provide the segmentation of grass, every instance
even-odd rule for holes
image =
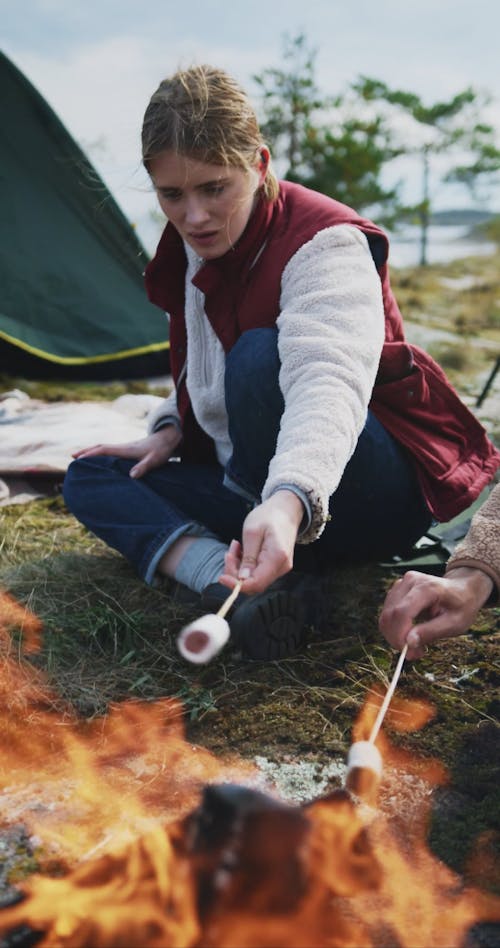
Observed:
[[[167,695],[180,697],[184,707],[188,738],[223,756],[235,751],[243,756],[313,755],[319,759],[346,752],[355,718],[366,694],[378,680],[387,683],[395,660],[378,633],[377,616],[385,594],[396,574],[375,564],[336,570],[329,578],[329,624],[323,634],[311,629],[308,645],[300,654],[279,663],[248,663],[228,648],[209,666],[188,666],[176,652],[175,637],[182,625],[196,614],[171,598],[168,581],[155,590],[142,585],[126,562],[87,532],[69,515],[60,496],[26,505],[0,508],[0,585],[42,620],[44,631],[41,654],[31,660],[45,672],[56,695],[88,719],[105,712],[110,703],[133,698],[152,700]],[[469,635],[437,645],[419,662],[405,668],[399,689],[403,695],[428,698],[435,706],[436,716],[421,734],[394,738],[424,754],[439,756],[448,765],[462,794],[467,749],[482,726],[498,728],[500,672],[497,653],[500,613],[498,609],[481,614]],[[402,308],[416,322],[455,331],[459,309],[470,332],[481,326],[480,338],[490,344],[500,339],[500,331],[486,318],[498,296],[498,260],[495,280],[492,260],[479,258],[464,263],[396,273],[393,281]],[[12,378],[0,380],[5,388],[21,388],[33,397],[64,399],[113,398],[127,391],[151,391],[146,385],[97,386],[37,383]],[[445,345],[440,357],[456,374],[462,391],[477,384],[477,372],[487,360],[481,348],[468,346],[464,353],[456,342]],[[469,803],[474,832],[491,830],[498,807],[498,778],[489,758],[484,763],[483,800],[480,810]],[[446,833],[434,834],[437,852],[459,869],[466,855],[455,840],[447,847]],[[468,295],[449,284],[465,274],[479,280],[480,291]],[[477,672],[454,684],[450,680],[478,668]],[[462,804],[461,819],[467,820],[467,805]]]
[[[482,339],[500,344],[500,307],[498,273],[500,252],[493,255],[453,261],[445,265],[437,264],[422,268],[403,268],[393,272],[392,284],[405,319],[424,324],[429,327],[456,332],[462,336],[476,336],[480,334]]]
[[[186,708],[190,735],[220,752],[229,747],[244,753],[275,752],[278,746],[321,752],[345,748],[356,711],[374,681],[388,675],[394,659],[377,632],[377,612],[393,575],[377,565],[340,569],[328,580],[332,620],[323,636],[313,630],[306,651],[278,664],[247,663],[228,650],[206,668],[186,665],[176,652],[175,637],[182,625],[197,613],[171,599],[167,580],[159,590],[146,587],[134,575],[128,564],[77,524],[59,499],[2,509],[0,517],[5,555],[0,576],[4,587],[44,622],[43,649],[37,662],[45,669],[53,688],[87,718],[103,712],[110,702],[132,697],[151,699],[167,694],[181,696]],[[416,693],[431,694],[446,713],[460,708],[461,721],[473,723],[488,719],[490,699],[483,689],[489,664],[490,637],[499,623],[494,611],[482,617],[473,636],[445,646],[407,671],[406,684]],[[480,677],[453,689],[452,704],[442,684],[450,676],[449,661],[466,668],[481,658],[484,666]],[[442,682],[427,684],[424,673],[434,669],[439,656]],[[450,760],[453,742],[447,734],[441,750]]]
[[[146,380],[134,380],[127,382],[112,381],[108,382],[75,382],[25,379],[0,374],[0,391],[7,391],[18,388],[34,399],[41,399],[47,402],[72,401],[109,401],[117,398],[125,394],[151,394],[153,386]],[[166,397],[172,389],[167,385],[158,384],[154,386],[154,394]]]

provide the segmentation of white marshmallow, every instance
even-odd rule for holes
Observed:
[[[177,639],[177,646],[180,653],[185,659],[193,663],[201,664],[206,663],[215,657],[228,641],[230,633],[230,629],[226,620],[217,614],[206,614],[183,628]]]
[[[382,774],[382,758],[378,749],[375,744],[369,741],[359,741],[352,744],[349,750],[347,762],[347,773],[355,768],[359,768],[371,770],[380,777]]]

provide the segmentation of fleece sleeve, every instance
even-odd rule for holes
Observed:
[[[180,419],[177,408],[176,393],[175,388],[165,400],[164,400],[152,411],[148,417],[147,429],[149,434],[158,430],[168,424],[173,424],[177,426],[180,431],[181,427]]]
[[[275,455],[272,459],[263,492],[263,500],[285,485],[293,485],[307,497],[311,513],[309,528],[299,538],[299,542],[312,542],[322,533],[328,516],[329,499],[336,489],[364,426],[384,340],[384,315],[381,284],[364,233],[349,225],[338,225],[321,231],[292,257],[283,273],[280,304],[281,310],[277,321],[279,354],[281,362],[280,383],[285,403]]]
[[[497,601],[500,594],[500,484],[497,484],[476,513],[473,518],[467,535],[455,549],[447,564],[446,571],[447,576],[454,568],[465,567],[472,567],[480,570],[490,576],[496,586],[496,594],[492,601]]]

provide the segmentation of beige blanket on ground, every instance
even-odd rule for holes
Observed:
[[[149,413],[163,399],[153,395],[124,395],[111,402],[63,402],[49,403],[32,399],[18,389],[0,394],[0,506],[26,502],[35,498],[52,494],[56,483],[61,481],[75,451],[97,443],[120,443],[141,438],[146,434],[146,420]]]

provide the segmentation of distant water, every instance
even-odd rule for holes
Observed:
[[[467,226],[436,226],[429,227],[427,256],[429,263],[446,263],[456,259],[474,255],[489,255],[495,252],[496,246],[494,242],[483,240],[473,239],[469,235]],[[420,234],[418,228],[407,226],[397,233],[389,234],[390,240],[390,263],[396,267],[414,266],[419,264],[420,246],[419,242]]]
[[[443,226],[430,226],[428,237],[428,263],[446,263],[452,260],[472,255],[488,255],[495,252],[496,246],[493,242],[469,238],[467,226]],[[417,266],[419,261],[419,231],[417,227],[406,226],[397,233],[389,234],[390,242],[390,263],[396,267]],[[161,227],[157,221],[149,218],[145,218],[137,220],[137,232],[148,253],[153,256],[161,234]]]

